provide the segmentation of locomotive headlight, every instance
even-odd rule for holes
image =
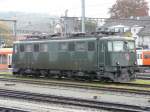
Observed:
[[[118,60],[116,63],[116,65],[119,65],[120,64]]]

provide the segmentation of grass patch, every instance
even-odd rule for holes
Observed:
[[[138,79],[134,81],[131,83],[141,84],[145,84],[150,85],[150,80],[144,80]]]
[[[12,75],[12,73],[10,72],[0,72],[0,75]]]

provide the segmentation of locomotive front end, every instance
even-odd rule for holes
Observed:
[[[106,70],[109,74],[110,79],[114,81],[115,82],[127,82],[135,79],[136,75],[135,73],[137,64],[136,59],[135,41],[132,38],[118,37],[116,38],[112,38],[107,40],[107,44],[106,49],[107,49],[105,53],[105,72]]]
[[[113,69],[113,73],[115,78],[114,80],[117,82],[122,82],[127,81],[134,80],[136,76],[135,74],[136,66],[136,55],[135,44],[134,40],[126,38],[124,39],[120,39],[116,40],[108,41],[108,52],[110,60],[109,64],[111,65]]]

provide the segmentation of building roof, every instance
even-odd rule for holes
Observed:
[[[106,28],[119,25],[120,26],[130,26],[128,27],[139,26],[144,28],[138,33],[138,35],[143,36],[148,36],[149,35],[150,37],[150,16],[146,16],[144,17],[131,18],[125,19],[108,19],[104,22],[107,22],[102,26],[105,28]]]
[[[107,19],[105,24],[103,25],[107,27],[119,25],[130,26],[130,27],[133,26],[137,25],[140,26],[145,26],[150,23],[150,16],[146,16],[148,17],[141,17],[135,18],[131,19],[133,18],[123,19]]]
[[[150,25],[147,25],[142,29],[141,30],[138,34],[140,36],[150,36]]]

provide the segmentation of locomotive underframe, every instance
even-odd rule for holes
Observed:
[[[117,67],[112,67],[114,68],[113,70],[109,70],[103,67],[103,69],[101,66],[101,69],[93,71],[71,70],[56,70],[44,69],[40,69],[24,68],[14,68],[13,70],[13,74],[16,75],[22,75],[24,76],[31,75],[35,77],[39,77],[42,76],[47,77],[64,78],[80,79],[93,80],[107,81],[118,82],[127,82],[133,80],[135,80],[136,75],[135,72],[135,67],[127,67],[115,66]]]

